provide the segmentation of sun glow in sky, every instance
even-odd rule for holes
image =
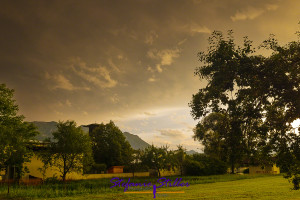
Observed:
[[[192,130],[197,122],[192,119],[188,105],[192,97],[206,83],[194,75],[194,69],[200,65],[197,56],[197,52],[206,50],[208,44],[207,39],[214,30],[226,31],[232,28],[237,42],[241,42],[246,34],[257,46],[273,32],[282,44],[296,39],[295,32],[299,30],[300,10],[300,1],[288,0],[254,0],[248,1],[226,0],[222,1],[208,0],[165,1],[157,0],[91,1],[42,1],[35,0],[23,1],[4,1],[0,1],[0,82],[15,90],[15,96],[20,108],[20,113],[25,115],[27,121],[53,121],[73,119],[79,124],[99,123],[113,120],[122,130],[138,135],[147,142],[159,145],[169,144],[172,149],[181,143],[188,149],[201,150],[201,145],[192,139]]]

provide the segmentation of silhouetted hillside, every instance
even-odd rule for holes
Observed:
[[[45,138],[52,137],[52,132],[55,132],[57,129],[57,122],[51,121],[52,122],[47,122],[33,121],[35,122],[31,122],[39,129],[37,130],[41,133],[37,136],[37,139],[41,141],[45,139]]]
[[[133,149],[142,149],[142,150],[149,146],[149,144],[142,140],[139,136],[126,132],[123,133],[126,138],[126,139],[131,145]]]
[[[185,152],[189,155],[191,155],[199,153],[193,150],[190,150]]]
[[[53,122],[47,122],[36,121],[32,122],[38,129],[40,133],[37,137],[37,139],[41,141],[48,137],[52,137],[52,132],[56,131],[57,129],[57,122],[51,121]],[[127,141],[129,142],[133,149],[145,149],[149,144],[142,140],[139,136],[126,132],[123,133]],[[82,131],[88,132],[88,128],[86,127],[81,126],[81,128],[84,130]]]

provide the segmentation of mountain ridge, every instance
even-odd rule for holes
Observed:
[[[47,122],[39,121],[33,121],[32,123],[39,129],[37,130],[41,133],[36,137],[36,139],[41,141],[45,139],[45,138],[52,137],[52,132],[56,131],[57,129],[57,125],[58,123],[54,121]],[[142,150],[149,146],[149,144],[143,140],[137,135],[132,134],[128,132],[122,132],[126,139],[132,147],[132,148],[136,150],[138,149],[142,149]],[[80,126],[84,132],[88,133],[89,131],[88,127],[84,127],[83,125]]]

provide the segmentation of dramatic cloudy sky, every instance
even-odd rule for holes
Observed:
[[[81,124],[108,122],[112,119],[123,130],[136,134],[146,141],[157,145],[168,144],[173,148],[178,144],[183,144],[188,149],[201,150],[201,146],[192,139],[192,129],[197,122],[192,119],[188,105],[191,96],[206,83],[193,76],[194,68],[201,65],[197,60],[197,52],[207,50],[207,39],[213,30],[226,31],[233,28],[237,42],[242,41],[242,37],[246,35],[257,45],[273,33],[283,44],[296,38],[294,34],[299,28],[300,12],[300,1],[292,0],[254,0],[250,1],[234,0],[121,0],[76,1],[62,0],[53,1],[43,0],[6,1],[2,0],[0,5],[0,82],[15,90],[15,97],[20,107],[20,113],[25,115],[27,121],[53,121],[72,119]]]

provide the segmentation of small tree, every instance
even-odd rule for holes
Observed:
[[[178,145],[177,148],[177,150],[175,150],[173,155],[174,157],[174,162],[175,166],[179,168],[181,176],[183,175],[184,162],[185,160],[186,155],[186,151],[183,147],[182,145]]]
[[[111,121],[107,124],[100,124],[99,127],[95,128],[90,135],[92,142],[92,147],[93,151],[94,159],[96,163],[105,163],[109,167],[117,165],[127,165],[131,162],[131,158],[133,151],[132,147],[128,142],[120,129]]]
[[[9,167],[14,166],[16,170],[13,178],[19,178],[22,174],[24,172],[23,163],[29,161],[32,155],[32,151],[29,147],[31,139],[32,141],[38,133],[35,126],[30,123],[24,122],[24,115],[17,115],[18,108],[13,97],[14,90],[7,88],[5,84],[0,84],[0,170],[5,169],[7,174],[7,179],[9,179]],[[9,186],[8,191],[9,193]]]
[[[147,166],[150,168],[154,169],[156,173],[158,176],[159,178],[161,175],[160,171],[167,168],[169,163],[168,148],[167,146],[163,147],[155,147],[152,143],[152,145],[148,147],[144,150],[144,154],[141,157],[141,158],[143,165]]]
[[[140,168],[141,168],[141,158],[142,152],[139,148],[138,150],[134,150],[130,160],[132,161],[129,164],[129,169],[132,173],[134,178],[134,176],[136,171]]]
[[[49,148],[45,153],[41,154],[42,161],[44,161],[44,165],[48,165],[56,167],[61,174],[62,181],[65,181],[68,173],[73,172],[83,173],[83,168],[91,165],[93,161],[92,156],[91,142],[89,136],[84,133],[81,127],[77,127],[75,121],[68,121],[64,122],[59,122],[57,126],[58,130],[52,133],[53,135],[53,140],[50,139],[46,140],[50,143]]]

